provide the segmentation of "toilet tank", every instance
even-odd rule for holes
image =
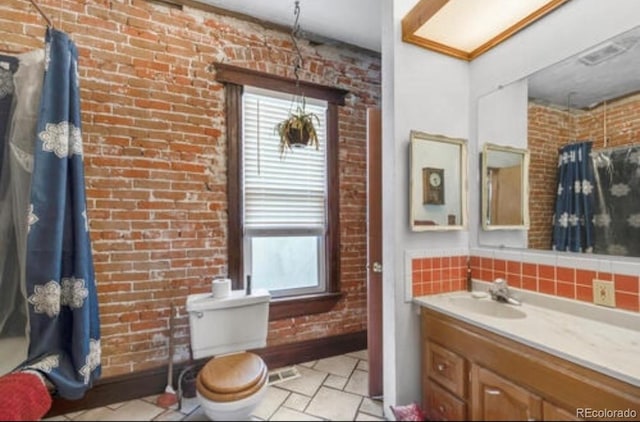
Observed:
[[[214,298],[211,293],[188,295],[186,305],[186,309],[189,315],[189,320],[193,358],[202,358],[222,354],[243,351],[266,346],[270,293],[263,289],[254,289],[251,295],[246,295],[245,290],[235,290],[226,298]]]

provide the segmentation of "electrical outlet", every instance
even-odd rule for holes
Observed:
[[[611,307],[615,307],[615,294],[614,283],[611,281],[606,281],[594,279],[593,282],[593,300],[595,304],[607,306]]]

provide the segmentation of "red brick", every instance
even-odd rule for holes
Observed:
[[[227,169],[224,86],[214,81],[208,67],[214,59],[242,66],[265,69],[277,75],[292,77],[288,64],[293,49],[287,32],[268,30],[269,43],[263,43],[265,30],[258,25],[202,11],[202,21],[187,13],[137,0],[129,2],[64,2],[62,11],[56,2],[47,2],[48,11],[77,43],[80,56],[82,114],[88,213],[90,218],[100,309],[103,316],[103,376],[108,377],[166,364],[167,345],[154,345],[150,336],[166,332],[169,300],[183,302],[189,292],[207,291],[210,275],[224,273],[227,264],[226,219],[226,173]],[[366,199],[366,145],[366,107],[380,107],[380,58],[356,51],[342,56],[336,46],[324,46],[322,53],[304,47],[306,62],[302,75],[316,83],[348,89],[357,100],[340,108],[341,152],[340,156],[341,244],[350,246],[342,257],[341,275],[344,297],[329,313],[287,320],[278,335],[270,332],[269,345],[342,334],[366,329]],[[13,1],[0,7],[0,46],[23,52],[42,46],[42,24],[36,13],[25,13],[24,3]],[[144,310],[144,316],[158,316],[148,326],[134,319]],[[422,295],[435,290],[434,286],[423,285]],[[336,73],[357,76],[338,80]],[[437,288],[454,289],[453,282]],[[193,202],[184,200],[193,194]],[[251,61],[261,60],[261,67]],[[456,266],[454,258],[447,265]],[[186,222],[194,227],[176,224]]]

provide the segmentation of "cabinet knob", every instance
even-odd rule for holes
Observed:
[[[444,414],[446,410],[447,409],[443,406],[445,405],[440,405],[438,408],[439,412],[442,414]]]
[[[436,369],[440,372],[442,372],[446,369],[447,365],[443,363],[439,363],[436,365]]]
[[[500,395],[501,393],[502,392],[498,389],[493,389],[489,388],[485,390],[486,393],[490,395]]]

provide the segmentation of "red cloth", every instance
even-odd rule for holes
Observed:
[[[39,377],[34,374],[17,372],[0,377],[0,421],[32,421],[41,419],[47,413],[51,406],[52,400],[50,395],[47,389]]]
[[[395,406],[390,406],[391,409],[397,421],[425,421],[426,419],[424,415],[422,410],[418,404],[414,403],[411,403],[407,405]]]

